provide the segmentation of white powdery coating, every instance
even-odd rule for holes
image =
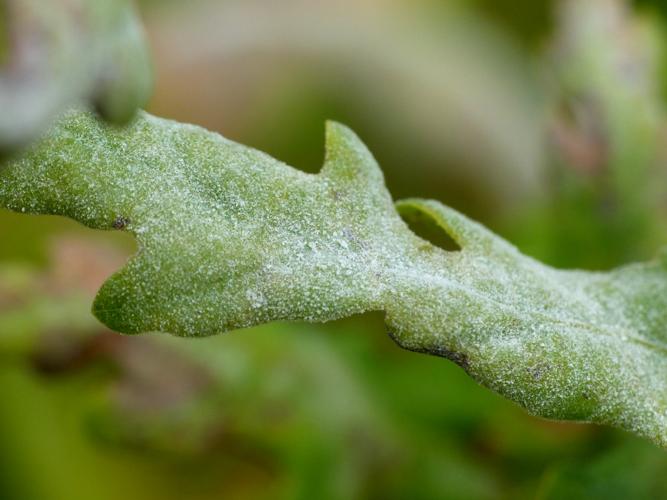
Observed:
[[[405,217],[424,215],[461,244],[460,252],[446,252],[415,236],[399,216],[384,185],[382,173],[367,149],[349,129],[337,124],[328,124],[326,162],[319,175],[302,173],[263,154],[199,128],[141,115],[129,129],[114,129],[103,126],[87,113],[72,112],[35,148],[0,172],[0,203],[17,211],[68,215],[94,228],[130,230],[137,238],[140,252],[102,287],[94,305],[95,314],[110,327],[128,333],[163,331],[185,336],[204,336],[274,320],[325,321],[371,310],[385,311],[390,334],[402,347],[447,357],[460,365],[476,380],[526,407],[532,413],[546,417],[594,421],[625,428],[667,446],[667,278],[662,261],[631,266],[609,273],[556,271],[520,254],[516,249],[481,226],[437,202],[417,200],[400,201],[398,207]]]

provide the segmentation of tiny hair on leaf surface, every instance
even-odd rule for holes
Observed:
[[[103,124],[86,111],[68,111],[42,140],[0,169],[0,205],[19,212],[68,216],[92,228],[129,231],[137,238],[139,250],[100,290],[92,308],[96,316],[112,329],[129,334],[160,331],[182,336],[206,336],[276,320],[326,321],[368,311],[384,311],[390,336],[403,348],[445,357],[459,364],[472,378],[541,417],[594,422],[624,428],[667,447],[667,272],[664,258],[607,272],[564,271],[552,269],[527,256],[479,224],[438,202],[416,199],[393,202],[374,157],[350,129],[335,123],[326,124],[326,159],[319,175],[300,172],[266,155],[195,126],[181,124],[142,113],[125,129]],[[403,219],[423,218],[455,241],[461,250],[449,253],[414,234]]]

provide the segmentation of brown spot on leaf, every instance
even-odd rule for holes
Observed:
[[[468,372],[471,364],[468,355],[462,352],[447,349],[441,346],[431,346],[427,347],[410,345],[405,343],[392,331],[389,328],[387,331],[390,337],[402,348],[415,352],[443,357],[453,362],[463,369]]]

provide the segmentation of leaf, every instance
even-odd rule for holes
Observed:
[[[584,498],[590,500],[624,500],[630,498],[638,500],[648,500],[665,497],[667,493],[667,479],[663,473],[667,465],[667,456],[663,451],[644,443],[628,441],[584,460],[569,461],[550,468],[544,478],[537,499],[542,500],[554,500],[566,498]]]
[[[131,2],[127,0],[79,0],[75,2],[59,0],[1,0],[0,5],[0,106],[0,151],[12,150],[35,138],[65,109],[76,103],[92,103],[107,120],[122,124],[132,118],[137,109],[147,102],[152,86],[152,77],[148,51],[143,30]]]
[[[627,429],[667,447],[667,278],[664,259],[629,266],[607,273],[555,270],[521,254],[515,247],[461,214],[434,201],[404,200],[395,208],[373,156],[350,130],[334,122],[327,125],[325,165],[318,175],[302,173],[263,154],[194,126],[167,121],[143,113],[126,129],[106,126],[84,112],[69,112],[41,142],[0,172],[0,204],[15,211],[67,215],[93,228],[127,230],[136,236],[140,251],[102,287],[93,305],[95,315],[111,328],[126,333],[164,331],[183,336],[205,336],[275,320],[326,321],[366,311],[385,311],[390,336],[404,348],[445,357],[459,364],[474,379],[543,417],[597,422]],[[421,216],[453,238],[462,249],[454,253],[442,250],[413,234],[398,212],[408,219]]]

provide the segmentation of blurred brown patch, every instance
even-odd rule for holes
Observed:
[[[47,290],[52,293],[59,294],[70,292],[74,289],[84,291],[92,296],[96,293],[109,276],[123,266],[127,260],[127,256],[118,250],[80,237],[64,236],[53,241],[50,252],[52,263],[46,280]]]
[[[572,101],[564,105],[556,119],[552,121],[550,129],[552,141],[556,148],[558,153],[567,165],[581,174],[592,175],[601,174],[609,160],[609,145],[601,109],[592,99]]]

